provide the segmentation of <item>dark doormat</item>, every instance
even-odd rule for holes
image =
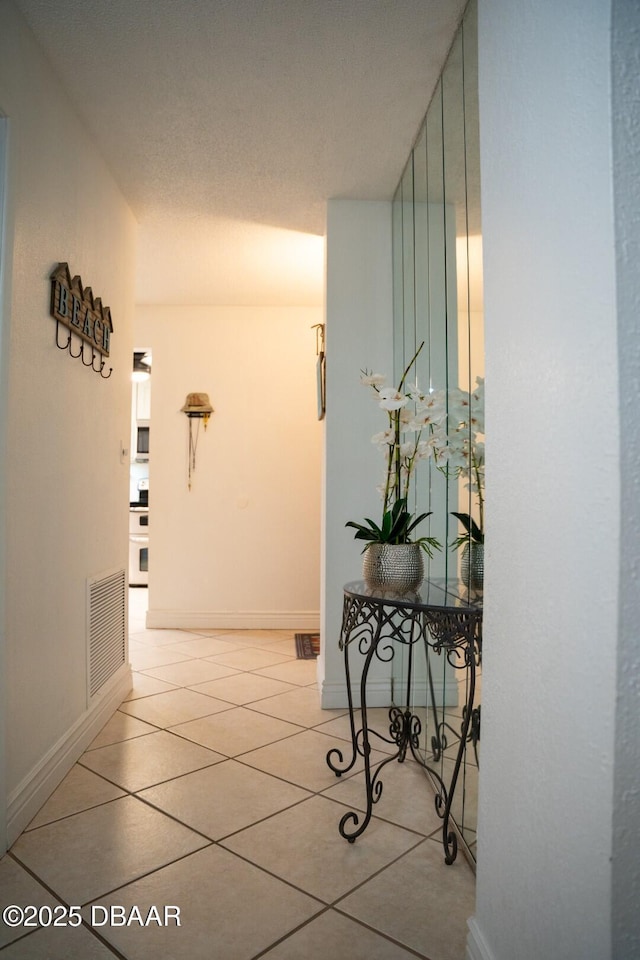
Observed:
[[[320,637],[319,633],[295,633],[296,657],[299,659],[313,659],[317,658],[320,648]]]

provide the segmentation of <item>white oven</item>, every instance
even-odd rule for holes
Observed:
[[[145,462],[149,460],[150,428],[149,421],[137,420],[135,436],[136,442],[136,447],[135,458],[136,462]]]
[[[148,584],[149,532],[149,506],[131,506],[129,513],[129,586],[144,586]]]

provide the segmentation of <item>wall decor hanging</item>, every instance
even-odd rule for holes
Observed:
[[[320,323],[312,326],[316,331],[317,376],[317,411],[318,421],[324,418],[326,410],[326,365],[325,342],[325,324]]]
[[[110,344],[113,326],[109,307],[103,305],[101,298],[93,296],[91,288],[83,286],[80,276],[72,277],[67,262],[60,262],[50,275],[51,287],[50,315],[56,320],[56,345],[59,349],[68,351],[72,358],[81,358],[84,365],[90,367],[104,379],[110,378],[112,371],[111,366],[105,374],[106,359],[110,353]],[[74,352],[73,339],[74,333],[79,341],[80,349]]]
[[[191,491],[192,479],[192,474],[195,470],[196,464],[196,454],[199,435],[200,422],[203,421],[205,432],[210,418],[214,410],[210,402],[208,394],[194,392],[187,395],[185,403],[180,410],[188,416],[189,428],[188,465],[188,487]],[[194,430],[194,420],[196,425]]]

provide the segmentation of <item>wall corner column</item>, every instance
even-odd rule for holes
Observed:
[[[382,465],[370,437],[380,429],[379,410],[358,380],[363,368],[391,374],[393,367],[393,323],[391,202],[330,200],[327,207],[326,307],[327,401],[323,471],[321,590],[321,653],[317,668],[323,708],[347,706],[343,661],[338,646],[342,609],[342,588],[345,582],[359,578],[361,570],[360,547],[344,523],[380,512],[380,500],[377,491]]]

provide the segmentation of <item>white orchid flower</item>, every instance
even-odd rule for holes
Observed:
[[[425,394],[418,386],[417,383],[413,383],[407,386],[407,391],[412,401],[419,405],[427,402],[430,396],[429,394]]]
[[[393,387],[385,387],[379,391],[380,405],[381,408],[388,411],[396,411],[406,406],[409,401],[409,397],[401,393]]]
[[[417,404],[417,409],[420,411],[431,411],[434,415],[440,413],[444,414],[446,411],[446,405],[443,391],[434,392],[423,396]]]
[[[433,438],[431,444],[434,452],[434,456],[437,466],[458,472],[462,471],[466,467],[468,467],[468,457],[462,445],[449,441],[438,438]]]
[[[415,444],[410,442],[405,442],[400,444],[400,454],[401,458],[405,461],[409,461],[413,457],[415,449]]]
[[[429,428],[438,429],[443,426],[446,416],[445,409],[426,408],[417,412],[413,419],[415,425],[415,429],[422,429]]]
[[[420,460],[429,459],[433,453],[432,448],[428,441],[420,441],[416,447],[415,458],[416,460]]]
[[[400,410],[398,414],[399,425],[402,432],[412,432],[421,429],[420,425],[416,424],[414,416],[411,410],[405,407]]]
[[[450,391],[449,396],[449,413],[453,420],[457,420],[464,421],[468,418],[471,405],[471,398],[468,392],[455,388]]]
[[[407,410],[407,421],[401,426],[404,433],[413,433],[420,432],[424,425],[420,420],[421,419],[411,415]]]
[[[383,515],[387,516],[399,504],[408,503],[410,481],[420,460],[432,458],[435,466],[450,480],[460,478],[478,499],[480,526],[483,520],[484,458],[484,445],[477,437],[484,436],[484,378],[477,377],[473,389],[465,390],[457,388],[422,391],[415,380],[409,384],[408,376],[424,344],[420,345],[404,372],[397,387],[386,386],[387,377],[365,369],[361,370],[361,383],[373,389],[380,408],[387,412],[388,428],[374,435],[371,442],[378,447],[386,462],[385,482],[377,488],[383,500]],[[361,530],[356,523],[349,524]]]
[[[432,437],[429,442],[432,449],[434,457],[438,465],[446,464],[446,463],[451,455],[452,449],[445,442],[441,442],[439,438]]]
[[[378,388],[382,386],[386,383],[386,376],[382,374],[370,373],[364,372],[361,376],[360,380],[363,385]]]
[[[380,446],[393,445],[395,441],[395,435],[393,430],[388,429],[384,431],[376,434],[371,438],[371,442]]]

